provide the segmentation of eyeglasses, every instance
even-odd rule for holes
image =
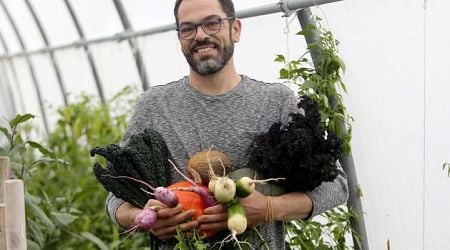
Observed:
[[[204,20],[200,23],[195,24],[189,23],[183,23],[176,29],[182,39],[189,40],[193,39],[196,36],[198,27],[201,26],[204,32],[209,35],[212,35],[217,33],[220,32],[221,28],[222,21],[227,20],[234,19],[234,17],[229,17],[223,18],[216,16],[212,17],[211,17]]]

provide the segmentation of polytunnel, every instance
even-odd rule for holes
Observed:
[[[0,228],[0,249],[50,249],[64,249],[75,247],[86,249],[148,249],[148,241],[137,236],[122,237],[119,228],[110,223],[103,210],[106,193],[97,182],[89,182],[81,174],[92,176],[93,159],[89,157],[89,147],[118,143],[125,130],[136,100],[143,92],[182,78],[190,72],[181,48],[173,12],[175,1],[124,0],[57,0],[49,1],[27,0],[0,0],[0,143],[2,155],[9,156],[10,178],[22,177],[25,187],[26,228],[8,230],[8,215],[3,214],[9,198],[0,194],[0,222],[7,221]],[[445,68],[450,57],[450,17],[447,13],[450,3],[444,0],[380,1],[358,0],[234,0],[236,16],[242,22],[242,33],[233,53],[237,72],[265,82],[282,82],[295,91],[299,87],[279,77],[284,64],[275,60],[280,54],[288,61],[297,59],[304,55],[314,61],[314,53],[307,54],[308,44],[314,43],[318,37],[297,35],[311,24],[322,26],[338,40],[337,53],[346,66],[341,75],[347,91],[339,90],[348,113],[351,117],[351,154],[340,156],[340,162],[347,175],[349,197],[344,210],[351,206],[359,217],[348,224],[353,233],[346,233],[345,244],[347,249],[449,249],[450,238],[445,236],[450,226],[450,103],[450,75]],[[34,114],[34,120],[23,119],[23,130],[10,126],[17,114]],[[326,237],[312,236],[305,241],[331,241],[337,231],[321,231]],[[99,200],[96,210],[78,204]],[[308,245],[291,243],[292,249],[309,249]],[[69,180],[78,182],[78,187],[66,186]],[[11,141],[12,132],[15,136],[21,140]],[[351,238],[359,235],[359,244]],[[92,107],[103,105],[110,109]],[[117,102],[125,94],[125,101]],[[60,186],[51,188],[53,182]]]

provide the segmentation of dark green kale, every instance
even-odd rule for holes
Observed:
[[[146,182],[152,187],[167,186],[170,184],[171,176],[171,166],[168,160],[172,158],[163,138],[156,130],[147,129],[142,133],[132,135],[126,145],[122,147],[115,144],[111,144],[105,148],[97,147],[90,150],[91,156],[98,155],[103,156],[108,162],[107,168],[103,168],[99,163],[95,163],[94,168],[94,173],[97,179],[104,187],[108,191],[112,193],[117,197],[122,199],[138,207],[144,207],[149,198],[155,198],[143,190],[152,192],[147,186],[126,178],[114,178],[110,176],[126,176]]]
[[[320,117],[319,108],[316,102],[307,96],[302,96],[298,104],[298,108],[304,111],[304,114],[298,113],[290,113],[290,122],[287,124],[276,123],[271,126],[267,132],[256,136],[248,150],[249,158],[248,167],[253,168],[265,178],[286,178],[278,183],[288,191],[311,191],[323,182],[329,182],[334,180],[337,175],[337,160],[342,150],[340,141],[334,133],[327,133],[320,125]]]

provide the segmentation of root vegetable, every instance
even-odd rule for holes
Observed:
[[[226,175],[231,168],[231,162],[227,155],[219,151],[210,149],[210,150],[201,151],[196,153],[189,159],[188,164],[188,172],[190,168],[197,172],[200,176],[203,184],[207,185],[209,181],[211,176],[215,175],[218,176],[222,176]],[[213,173],[210,172],[213,171]]]
[[[135,219],[135,223],[138,228],[139,229],[146,230],[150,230],[156,222],[157,216],[156,212],[154,209],[146,207],[141,212],[136,215]]]
[[[231,233],[221,241],[219,249],[223,247],[227,243],[233,241],[239,249],[243,249],[241,245],[242,243],[248,246],[253,249],[250,243],[246,241],[240,241],[236,236],[245,232],[247,228],[247,221],[245,209],[242,207],[238,201],[228,204],[228,213],[227,226]]]
[[[240,202],[236,202],[231,204],[228,208],[228,215],[227,226],[233,235],[237,235],[241,234],[246,230],[247,226],[247,221],[245,209],[238,203]]]
[[[178,188],[178,190],[181,190],[194,192],[198,194],[201,198],[205,206],[208,207],[212,206],[216,204],[216,200],[209,193],[207,187],[203,188],[198,184],[196,183],[180,171],[176,166],[170,159],[169,161],[173,167],[187,182],[191,184],[191,186],[189,187],[181,188],[183,189]]]
[[[235,196],[236,192],[236,186],[233,180],[227,177],[219,177],[217,180],[216,184],[214,186],[214,196],[217,201],[221,203],[227,203],[233,200]]]
[[[177,196],[180,204],[182,204],[184,210],[188,210],[193,209],[195,210],[195,214],[193,215],[193,219],[196,220],[198,216],[203,215],[204,209],[208,207],[204,202],[202,197],[198,193],[192,192],[189,188],[193,186],[190,182],[186,181],[181,181],[168,186],[168,189],[172,190]],[[203,236],[210,237],[216,233],[212,231],[202,231],[198,232]],[[199,185],[199,188],[205,190],[207,193],[207,189],[204,185]]]
[[[210,193],[214,193],[214,191],[215,185],[217,181],[217,179],[211,179],[208,184],[208,188]]]
[[[156,211],[153,208],[145,207],[135,216],[134,223],[129,229],[124,232],[125,234],[129,234],[142,230],[149,231],[154,225],[156,223],[157,217]]]
[[[171,190],[164,187],[159,187],[155,188],[149,184],[141,180],[136,179],[128,176],[120,176],[104,175],[102,176],[120,179],[128,179],[139,183],[142,184],[147,187],[153,191],[153,193],[143,190],[144,191],[149,194],[154,195],[156,199],[171,208],[176,207],[178,204],[178,199],[176,195]]]
[[[178,198],[175,193],[170,190],[170,189],[163,187],[158,187],[154,190],[155,198],[163,203],[169,207],[172,208],[177,206],[179,202]]]
[[[236,181],[236,195],[240,198],[244,198],[250,195],[255,189],[255,183],[259,183],[264,184],[270,181],[284,180],[284,178],[273,178],[262,180],[255,180],[245,176],[243,177],[242,177]]]
[[[255,184],[251,178],[247,177],[241,177],[240,179],[236,181],[236,195],[241,198],[243,198],[249,196],[255,189]]]

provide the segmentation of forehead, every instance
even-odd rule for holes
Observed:
[[[183,0],[180,5],[178,11],[178,15],[179,23],[186,22],[197,22],[202,20],[207,17],[214,15],[224,16],[224,12],[218,0]]]

